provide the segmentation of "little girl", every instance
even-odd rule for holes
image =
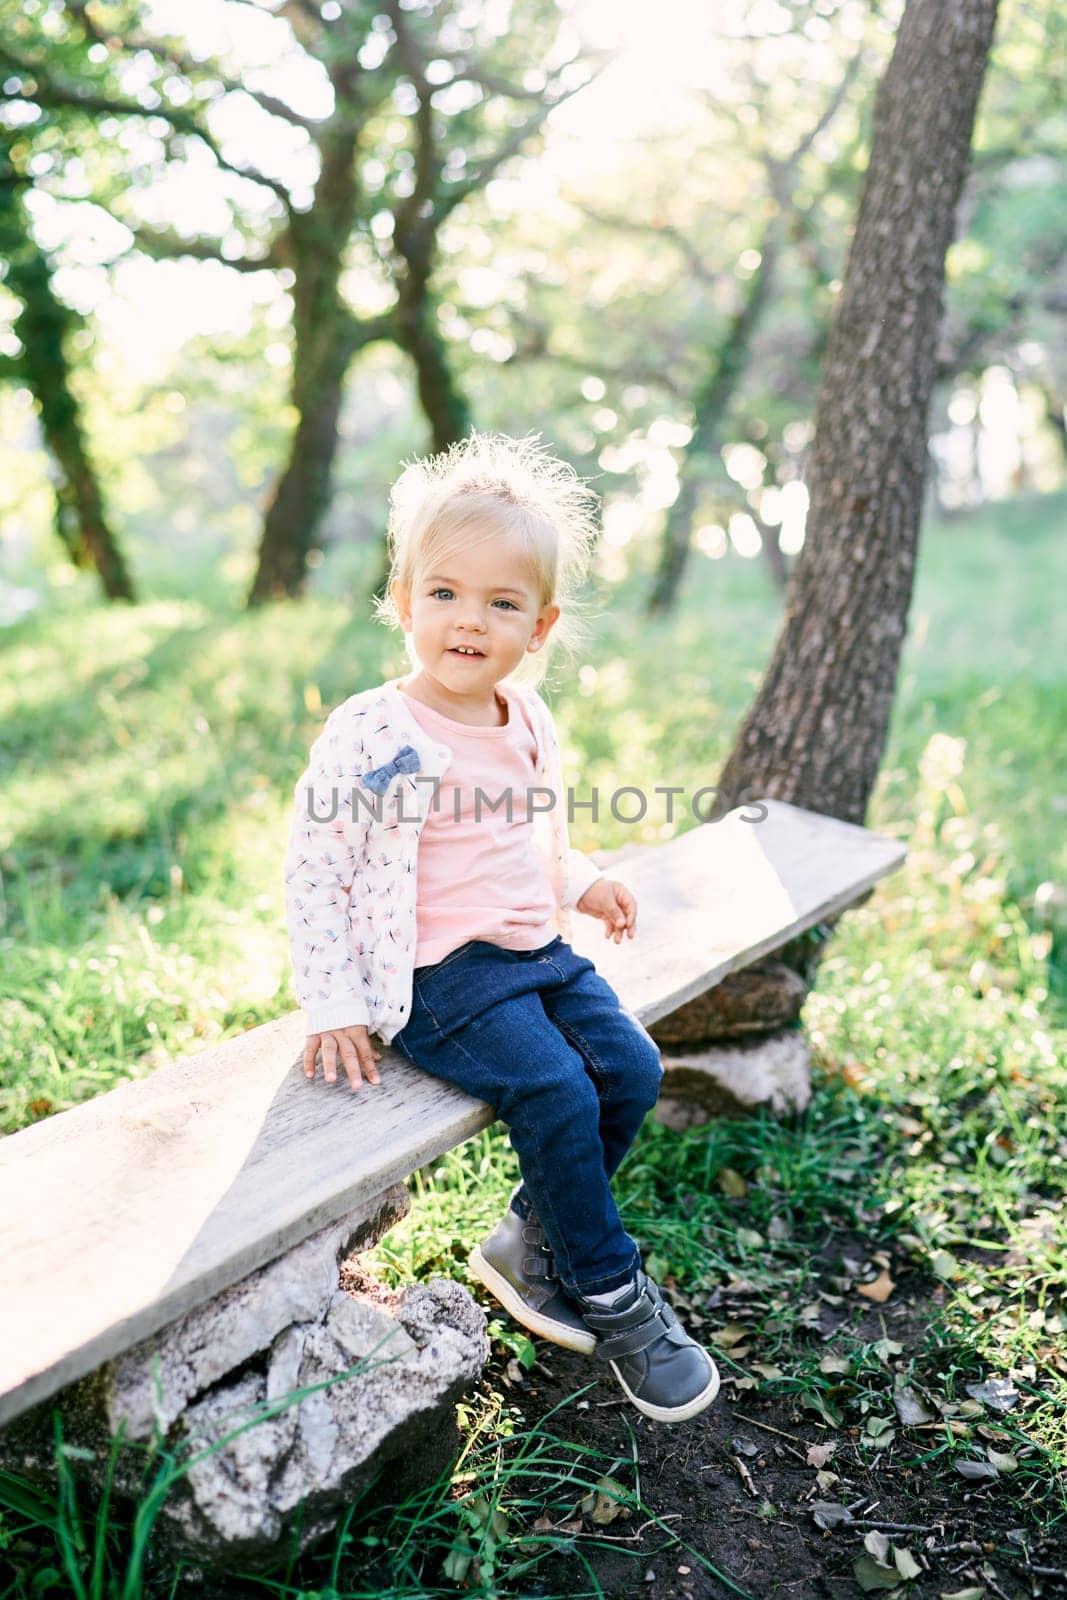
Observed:
[[[720,1378],[708,1353],[684,1332],[622,1225],[609,1183],[658,1094],[663,1065],[651,1036],[587,959],[568,943],[571,908],[603,921],[607,938],[635,937],[634,894],[569,845],[558,747],[551,714],[539,693],[550,634],[574,641],[575,590],[595,542],[595,498],[567,466],[530,441],[476,434],[443,454],[407,466],[390,495],[390,582],[379,613],[403,629],[413,672],[352,696],[331,713],[295,790],[295,818],[286,861],[287,903],[296,992],[308,1025],[304,1069],[310,1080],[321,1052],[325,1082],[335,1083],[339,1057],[352,1088],[380,1082],[372,1031],[426,1071],[491,1104],[508,1128],[523,1177],[501,1222],[469,1258],[472,1271],[519,1323],[548,1340],[607,1361],[628,1398],[644,1414],[669,1423],[693,1417],[713,1402]]]

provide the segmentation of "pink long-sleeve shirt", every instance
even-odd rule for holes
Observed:
[[[427,815],[419,843],[416,912],[417,938],[414,966],[435,963],[463,943],[476,938],[521,951],[539,948],[554,937],[555,900],[547,868],[534,839],[532,796],[535,785],[537,746],[531,715],[521,696],[503,682],[497,692],[509,712],[505,725],[473,726],[454,720],[408,695],[409,709],[421,726],[450,746],[454,757]]]

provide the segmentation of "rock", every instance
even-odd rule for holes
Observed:
[[[119,1451],[112,1482],[115,1494],[141,1498],[145,1492],[143,1447],[156,1437],[184,1466],[163,1502],[151,1535],[158,1548],[217,1567],[263,1568],[296,1543],[301,1550],[334,1527],[343,1510],[381,1473],[403,1489],[432,1481],[455,1454],[454,1401],[478,1376],[489,1354],[484,1315],[463,1286],[445,1279],[410,1287],[397,1298],[395,1316],[371,1298],[356,1298],[338,1287],[342,1263],[354,1248],[366,1248],[408,1210],[407,1188],[400,1183],[128,1351],[42,1403],[0,1433],[0,1464],[42,1483],[55,1482],[54,1409],[60,1410],[64,1442],[77,1448],[69,1466],[97,1490],[106,1482],[111,1437],[119,1431],[138,1448]]]
[[[655,1114],[658,1120],[677,1130],[705,1123],[715,1116],[751,1112],[765,1106],[779,1116],[805,1108],[811,1098],[810,1050],[800,1029],[784,1028],[751,1042],[706,1046],[694,1051],[667,1050],[662,1053],[666,1076]]]
[[[275,1348],[267,1374],[248,1374],[197,1402],[182,1417],[187,1445],[199,1459],[187,1475],[187,1488],[165,1509],[166,1523],[158,1531],[169,1551],[222,1566],[265,1567],[295,1540],[301,1550],[334,1526],[341,1512],[393,1463],[416,1481],[431,1481],[441,1467],[440,1434],[454,1438],[453,1403],[479,1375],[489,1352],[483,1314],[463,1287],[445,1279],[406,1290],[396,1320],[377,1307],[337,1296],[322,1321],[304,1332],[294,1384],[294,1343],[284,1335]],[[415,1330],[433,1329],[421,1347],[403,1322],[409,1315]],[[242,1421],[266,1413],[263,1420],[240,1432]]]
[[[191,1397],[203,1392],[255,1354],[267,1351],[283,1328],[315,1320],[338,1286],[339,1260],[354,1251],[367,1249],[407,1213],[410,1204],[406,1186],[399,1182],[366,1206],[316,1233],[265,1266],[129,1350],[111,1363],[111,1392],[108,1408],[109,1432],[116,1432],[120,1418],[126,1419],[127,1438],[148,1440],[155,1420],[165,1433]]]
[[[767,959],[730,974],[714,987],[649,1026],[650,1035],[661,1046],[702,1043],[745,1037],[782,1027],[796,1021],[809,989],[801,975],[781,962]]]

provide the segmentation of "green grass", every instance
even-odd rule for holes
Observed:
[[[272,1574],[233,1571],[210,1592],[299,1597],[303,1600],[439,1600],[464,1592],[488,1600],[529,1578],[551,1555],[570,1557],[589,1587],[567,1586],[569,1600],[603,1595],[592,1561],[607,1541],[597,1530],[633,1518],[652,1531],[650,1543],[625,1554],[635,1566],[634,1583],[651,1556],[664,1549],[688,1558],[744,1600],[755,1600],[644,1504],[636,1448],[621,1458],[569,1441],[555,1430],[567,1428],[566,1406],[581,1399],[584,1388],[530,1426],[495,1393],[457,1407],[464,1441],[457,1459],[439,1478],[393,1503],[376,1504],[374,1483],[346,1512],[333,1536],[302,1561],[315,1567],[314,1588],[307,1588],[295,1550]],[[180,1455],[155,1443],[144,1455],[144,1495],[135,1510],[113,1505],[107,1492],[92,1510],[82,1504],[61,1434],[57,1431],[58,1493],[46,1493],[0,1471],[0,1552],[15,1566],[23,1548],[53,1548],[54,1565],[46,1555],[31,1574],[26,1567],[2,1593],[6,1596],[54,1594],[81,1600],[136,1600],[143,1594],[173,1597],[200,1568],[180,1560],[167,1572],[149,1554],[153,1524],[168,1491],[198,1457]],[[211,1447],[218,1449],[261,1420],[258,1415],[242,1422]],[[312,1391],[300,1389],[262,1412],[272,1416]],[[118,1455],[117,1440],[109,1456],[109,1484]],[[358,1368],[329,1381],[345,1382]]]
[[[723,1120],[681,1136],[649,1123],[617,1181],[624,1216],[693,1326],[718,1342],[723,1372],[764,1393],[787,1395],[824,1422],[935,1476],[985,1448],[966,1385],[1011,1375],[1021,1399],[997,1421],[1000,1450],[1017,1462],[1000,1487],[1027,1527],[1059,1526],[1067,1513],[1065,1189],[1067,1185],[1067,965],[1063,911],[1046,921],[1038,886],[1067,884],[1062,750],[1067,689],[1056,653],[1064,497],[996,507],[926,534],[890,735],[869,823],[908,842],[908,863],[839,924],[804,1012],[818,1067],[812,1106],[794,1119]],[[9,1131],[292,1008],[281,878],[292,788],[325,711],[349,693],[403,669],[398,641],[329,597],[235,617],[209,598],[109,609],[77,598],[0,636],[0,768],[0,1128]],[[580,682],[554,694],[569,780],[578,788],[712,782],[774,639],[778,603],[760,564],[697,558],[678,617],[652,628],[636,613],[637,579],[612,592]],[[409,1595],[429,1551],[467,1550],[472,1593],[513,1592],[529,1553],[518,1530],[538,1495],[563,1513],[574,1498],[564,1416],[521,1426],[502,1400],[466,1414],[468,1449],[457,1478],[414,1504],[350,1522],[319,1583],[341,1592],[353,1555],[403,1551]],[[491,1131],[418,1177],[413,1212],[374,1253],[379,1272],[396,1283],[439,1271],[465,1278],[465,1252],[497,1215],[515,1173],[509,1148]],[[845,1310],[856,1306],[850,1263],[816,1261],[828,1233],[893,1246],[922,1288],[925,1321],[900,1351],[856,1311],[828,1345],[811,1339],[811,1319],[836,1291]],[[599,827],[580,811],[573,842],[588,849],[662,837],[662,814],[630,827],[603,810]],[[893,1394],[915,1384],[937,1399],[936,1425],[916,1434],[897,1425]],[[524,1354],[524,1339],[498,1321],[495,1359]],[[625,1472],[618,1462],[581,1461],[584,1485]],[[714,1292],[740,1280],[746,1294],[712,1309]],[[0,1544],[11,1541],[18,1513],[0,1517]]]

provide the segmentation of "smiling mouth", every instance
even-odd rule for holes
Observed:
[[[484,653],[479,651],[464,651],[454,647],[450,647],[449,652],[468,659],[484,659]]]

